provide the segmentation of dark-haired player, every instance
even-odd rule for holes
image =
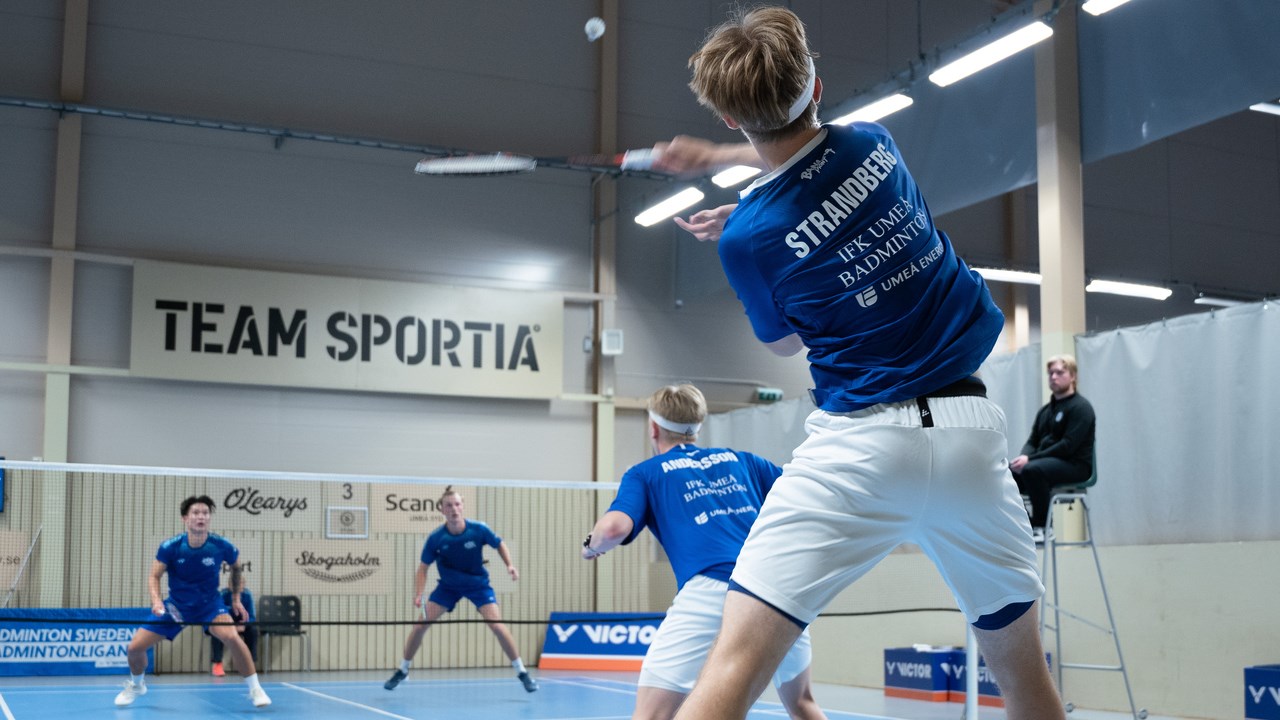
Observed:
[[[231,568],[232,606],[240,616],[246,616],[238,596],[244,584],[238,560],[238,550],[229,540],[208,531],[215,504],[211,498],[203,495],[189,497],[181,503],[181,514],[186,530],[162,543],[157,552],[148,580],[153,616],[134,636],[128,648],[128,660],[131,676],[115,699],[116,706],[128,706],[147,692],[144,677],[147,661],[147,650],[163,640],[173,640],[187,624],[203,624],[207,632],[222,641],[229,649],[249,688],[249,697],[256,707],[270,705],[271,700],[260,685],[251,653],[237,632],[230,614],[219,592],[220,570],[225,561]],[[161,598],[161,577],[168,572],[169,598]]]

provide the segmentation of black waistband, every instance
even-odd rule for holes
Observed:
[[[927,393],[922,397],[931,398],[973,396],[986,397],[986,386],[977,376],[970,376],[933,391]]]
[[[937,398],[971,396],[986,397],[986,391],[985,384],[975,376],[971,376],[928,393],[915,399],[921,419],[922,427],[929,428],[934,427],[932,414],[926,398]]]

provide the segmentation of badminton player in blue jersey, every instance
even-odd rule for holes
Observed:
[[[238,595],[244,586],[242,572],[238,562],[239,551],[231,542],[208,530],[215,505],[211,498],[201,495],[186,498],[179,507],[186,531],[163,542],[157,551],[148,580],[153,618],[134,634],[127,651],[131,676],[115,700],[116,706],[128,706],[147,692],[144,677],[147,661],[147,650],[163,640],[173,640],[187,624],[203,624],[207,632],[222,642],[232,653],[236,667],[245,678],[251,702],[257,707],[271,705],[271,700],[260,685],[251,653],[237,631],[233,618],[219,591],[220,572],[224,562],[231,568],[232,608],[240,618],[247,615]],[[165,599],[161,593],[161,578],[168,573],[169,596]]]
[[[406,678],[413,658],[418,651],[430,624],[455,608],[460,599],[465,598],[474,604],[510,661],[525,690],[531,693],[538,690],[538,684],[525,668],[509,629],[503,624],[497,600],[484,567],[483,548],[488,546],[496,549],[513,581],[519,580],[519,574],[506,544],[484,522],[466,519],[462,495],[449,486],[436,505],[445,517],[446,522],[430,534],[424,545],[415,578],[414,605],[424,611],[424,622],[415,623],[405,643],[403,657],[399,666],[384,684],[385,689],[392,690]],[[431,564],[436,564],[440,579],[424,605],[423,596]]]
[[[681,224],[718,241],[721,262],[759,340],[781,355],[808,351],[816,410],[806,421],[807,436],[775,484],[737,560],[720,635],[680,718],[742,718],[793,642],[835,596],[903,542],[915,543],[932,559],[977,635],[981,649],[1001,688],[1010,720],[1065,718],[1043,657],[1033,603],[1042,593],[1031,530],[1008,466],[1004,416],[973,375],[994,345],[1004,321],[982,280],[957,257],[946,235],[939,231],[892,137],[879,124],[819,125],[815,106],[823,93],[802,22],[786,8],[770,7],[739,13],[712,31],[690,61],[697,100],[744,134],[766,172],[743,191],[732,213],[710,211]],[[680,156],[678,141],[654,167],[671,170]]]
[[[655,456],[630,468],[622,479],[616,499],[592,529],[581,552],[584,559],[593,560],[621,544],[630,543],[646,526],[663,546],[676,576],[678,592],[645,656],[640,674],[633,720],[666,720],[672,718],[692,688],[720,627],[721,614],[734,564],[760,507],[781,469],[764,458],[745,452],[720,448],[701,448],[694,444],[707,411],[704,396],[695,386],[686,384],[661,388],[649,398],[647,431]],[[812,695],[809,666],[812,655],[808,630],[800,634],[773,675],[773,682],[791,717],[800,720],[826,720]]]

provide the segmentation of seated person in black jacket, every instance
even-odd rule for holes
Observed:
[[[1077,365],[1074,357],[1066,354],[1050,358],[1047,364],[1049,387],[1053,397],[1037,414],[1031,433],[1019,456],[1010,461],[1010,468],[1021,492],[1029,496],[1031,503],[1031,524],[1039,539],[1046,523],[1053,486],[1084,483],[1092,475],[1095,427],[1095,414],[1089,402],[1076,392]]]
[[[257,621],[252,596],[248,588],[241,590],[240,599],[248,617],[241,617],[233,610],[229,611],[233,619],[238,623],[252,623]],[[256,625],[237,625],[237,630],[246,644],[255,663],[257,662],[257,646],[259,633]],[[212,675],[222,677],[225,673],[222,661],[225,644],[216,637],[211,636],[211,647]],[[231,589],[225,588],[220,591],[222,600],[226,607],[231,608]]]

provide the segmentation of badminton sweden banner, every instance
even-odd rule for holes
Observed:
[[[201,381],[407,393],[524,398],[554,398],[561,395],[563,372],[564,300],[560,294],[355,279],[138,261],[134,264],[131,352],[131,373],[138,376]]]
[[[21,619],[21,622],[0,622],[0,676],[71,675],[119,675],[127,670],[127,648],[135,633],[151,616],[149,608],[17,609],[4,611],[6,618]],[[147,671],[153,670],[153,650],[148,650]],[[95,622],[78,624],[75,620],[90,620]]]
[[[583,613],[551,612],[550,629],[546,636],[538,667],[542,669],[638,671],[664,616],[651,613]]]

